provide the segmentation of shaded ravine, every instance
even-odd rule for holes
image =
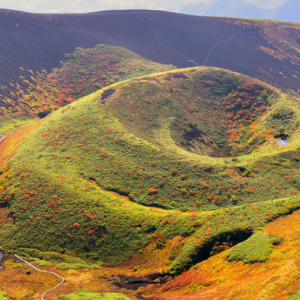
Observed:
[[[42,270],[41,270],[34,266],[30,263],[24,259],[23,259],[17,255],[13,253],[9,250],[4,248],[1,246],[0,245],[0,249],[2,249],[7,252],[15,256],[16,258],[25,263],[31,267],[35,270],[39,272],[52,274],[61,279],[61,282],[59,283],[55,286],[49,289],[42,294],[41,300],[45,300],[45,295],[49,292],[53,290],[64,283],[65,281],[64,277],[61,276],[53,272]]]

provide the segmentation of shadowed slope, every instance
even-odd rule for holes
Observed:
[[[73,53],[66,53],[63,60],[60,68],[54,68],[49,74],[44,70],[41,72],[35,72],[21,68],[22,74],[18,83],[12,84],[6,87],[2,85],[2,98],[0,98],[0,114],[8,115],[6,119],[19,115],[24,118],[23,114],[37,115],[41,118],[60,107],[98,90],[113,83],[132,78],[148,74],[170,70],[176,68],[173,66],[160,64],[145,59],[129,50],[121,47],[99,44],[94,48],[84,49],[78,46]],[[6,123],[5,118],[1,118],[0,125]]]
[[[195,65],[209,65],[225,68],[255,77],[280,87],[297,89],[299,85],[299,43],[296,41],[299,35],[299,24],[294,24],[275,22],[268,22],[222,18],[201,17],[155,11],[109,11],[86,14],[62,15],[42,15],[5,10],[0,10],[0,37],[1,41],[0,52],[1,82],[6,83],[11,80],[16,80],[20,74],[20,67],[37,71],[44,69],[50,71],[53,67],[57,67],[66,52],[73,52],[76,47],[93,47],[99,43],[122,46],[131,50],[146,58],[162,63],[172,64],[181,67],[187,67]]]

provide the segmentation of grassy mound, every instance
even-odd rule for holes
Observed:
[[[245,263],[251,263],[262,262],[266,261],[269,257],[273,250],[273,246],[281,241],[279,238],[273,238],[261,231],[258,231],[245,241],[239,244],[233,248],[229,250],[228,255],[228,261],[241,261]]]
[[[69,105],[49,116],[40,127],[31,134],[15,156],[6,180],[10,183],[2,202],[10,207],[11,223],[2,227],[0,241],[10,249],[29,248],[81,257],[88,261],[101,261],[110,265],[115,265],[130,257],[154,239],[159,248],[163,248],[166,240],[178,236],[191,237],[180,253],[174,256],[170,262],[170,272],[179,273],[195,263],[209,256],[217,241],[227,241],[229,236],[236,242],[246,240],[254,229],[277,217],[300,207],[298,194],[299,182],[299,139],[297,128],[299,121],[299,110],[297,104],[272,87],[239,74],[213,68],[195,68],[164,73],[131,80],[108,87]],[[288,146],[280,148],[276,141],[282,135],[289,140]],[[188,130],[193,130],[191,143],[191,147],[186,144]],[[235,157],[215,157],[218,152]],[[110,194],[111,190],[121,195]],[[216,143],[222,138],[224,143]]]
[[[182,72],[178,71],[170,72],[164,75],[138,79],[110,89],[112,95],[109,99],[106,109],[118,114],[119,120],[129,129],[143,138],[155,143],[168,146],[173,149],[178,146],[196,154],[218,157],[224,157],[245,155],[257,150],[267,142],[271,144],[275,142],[274,138],[284,137],[289,140],[299,124],[294,110],[286,100],[286,96],[270,86],[258,81],[239,74],[219,69],[205,68],[200,68]]]

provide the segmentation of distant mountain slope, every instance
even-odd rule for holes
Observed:
[[[22,73],[17,83],[13,83],[7,86],[3,86],[0,95],[0,114],[7,117],[0,119],[0,135],[1,133],[1,123],[5,123],[5,119],[21,115],[22,119],[26,113],[26,115],[43,117],[52,111],[62,106],[98,90],[113,83],[124,80],[153,73],[166,71],[176,68],[173,66],[160,64],[146,59],[122,47],[99,44],[94,48],[90,48],[84,49],[78,46],[73,53],[66,53],[63,60],[60,63],[60,68],[54,68],[49,74],[44,70],[40,72],[35,72],[21,68]]]
[[[66,52],[73,52],[76,47],[93,47],[99,43],[103,43],[125,47],[148,59],[163,63],[172,64],[178,67],[189,67],[195,65],[207,65],[225,68],[258,78],[279,87],[284,88],[298,89],[300,81],[299,67],[300,63],[299,45],[300,25],[276,22],[263,22],[225,18],[210,18],[155,11],[109,11],[86,14],[60,15],[31,14],[18,11],[0,10],[0,79],[2,84],[6,84],[11,80],[16,80],[21,73],[20,67],[37,71],[43,69],[50,70],[54,67],[58,67],[60,61]]]

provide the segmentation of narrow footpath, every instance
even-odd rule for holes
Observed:
[[[9,250],[4,248],[1,246],[0,245],[0,249],[2,249],[10,254],[14,255],[16,258],[25,263],[31,267],[35,270],[39,272],[52,274],[53,275],[57,277],[62,280],[57,284],[57,285],[49,289],[42,294],[41,300],[45,300],[45,295],[49,292],[55,289],[59,286],[63,284],[65,281],[65,279],[61,276],[53,272],[42,270],[39,269],[31,264],[31,263],[24,259],[13,253]]]

